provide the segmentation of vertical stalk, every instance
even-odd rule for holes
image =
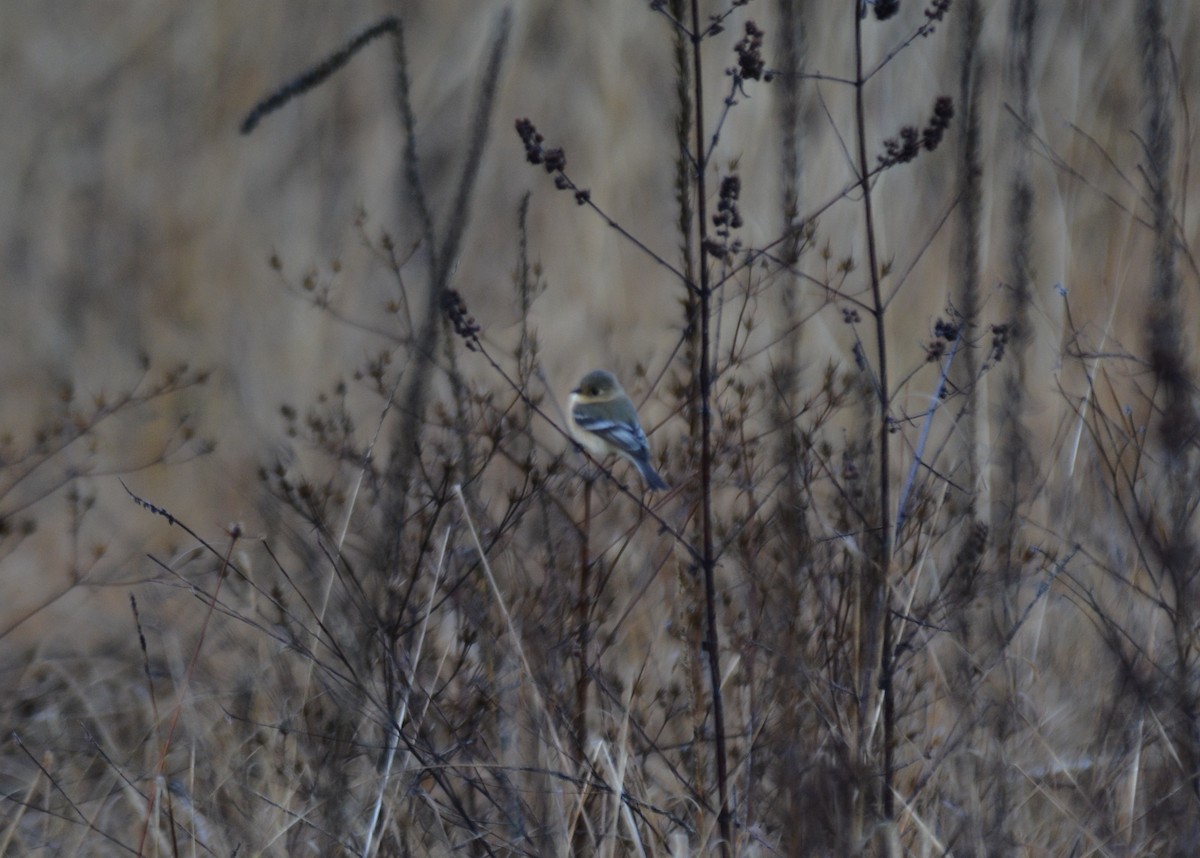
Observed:
[[[957,182],[959,198],[955,264],[957,285],[954,300],[965,334],[978,324],[981,310],[980,265],[983,159],[981,152],[980,94],[984,69],[980,37],[982,15],[981,0],[967,0],[956,10],[959,72],[958,104],[961,111]],[[974,498],[960,527],[960,545],[949,580],[955,582],[947,593],[957,641],[952,669],[954,693],[963,724],[971,724],[971,735],[953,761],[955,776],[963,786],[984,782],[995,774],[998,755],[990,751],[980,756],[975,749],[993,747],[981,716],[987,705],[976,694],[974,672],[987,609],[976,603],[982,578],[980,556],[988,532]],[[981,457],[977,442],[982,399],[975,383],[980,371],[980,358],[975,348],[959,348],[949,383],[969,392],[961,423],[964,440],[965,484],[974,487],[981,486]],[[961,841],[964,854],[987,855],[986,812],[978,790],[970,791],[964,804]]]
[[[888,415],[890,407],[885,324],[870,188],[870,173],[867,159],[864,96],[862,24],[858,0],[853,1],[855,49],[855,110],[857,130],[858,165],[863,204],[877,351],[877,392],[880,410],[878,432],[879,479],[878,538],[868,599],[859,701],[859,753],[865,752],[867,716],[874,698],[872,660],[877,657],[880,665],[879,689],[883,697],[884,762],[879,796],[884,818],[891,819],[895,813],[891,786],[892,770],[894,706],[892,692],[892,631],[889,613],[890,604],[888,574],[890,568],[892,549],[890,494],[890,437]]]
[[[1158,430],[1166,473],[1164,490],[1152,514],[1163,532],[1148,535],[1146,542],[1156,548],[1166,582],[1170,582],[1170,597],[1160,596],[1168,607],[1173,638],[1174,661],[1168,694],[1175,710],[1169,728],[1181,769],[1191,788],[1193,813],[1200,798],[1200,731],[1196,715],[1200,693],[1196,683],[1196,569],[1200,559],[1194,532],[1197,463],[1194,442],[1197,431],[1195,381],[1186,333],[1177,259],[1180,231],[1172,211],[1172,169],[1174,142],[1173,74],[1165,8],[1161,0],[1148,0],[1141,7],[1138,24],[1142,50],[1142,73],[1146,104],[1144,126],[1145,174],[1154,240],[1150,285],[1151,300],[1145,322],[1151,362],[1158,388],[1153,404],[1161,410]],[[1172,820],[1178,831],[1178,843],[1194,836],[1194,822],[1184,825]]]
[[[700,465],[702,520],[702,561],[705,592],[706,637],[703,646],[707,653],[712,691],[713,726],[719,798],[718,824],[723,842],[722,853],[732,855],[732,829],[728,801],[728,779],[715,592],[715,557],[712,527],[712,418],[710,405],[712,383],[710,359],[711,345],[711,290],[707,260],[707,231],[706,170],[703,112],[702,56],[701,45],[703,34],[698,0],[691,0],[691,29],[695,126],[696,201],[700,260],[698,294],[699,302],[700,348],[698,368],[701,426],[701,458]]]
[[[588,702],[590,694],[589,653],[591,602],[590,596],[592,572],[590,551],[591,497],[592,481],[590,477],[584,479],[583,518],[580,529],[580,570],[576,622],[578,630],[577,646],[578,668],[575,691],[576,698],[573,730],[579,769],[587,772],[588,730]],[[577,824],[574,828],[572,840],[572,854],[589,854],[589,825]]]
[[[577,611],[578,637],[578,673],[576,686],[575,736],[580,762],[585,761],[587,750],[587,713],[590,684],[588,669],[588,646],[590,638],[590,615],[591,563],[589,542],[591,495],[592,481],[584,480],[584,506],[580,552],[580,572]]]

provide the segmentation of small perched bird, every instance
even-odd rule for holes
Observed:
[[[573,435],[580,445],[599,458],[614,454],[626,459],[637,467],[650,490],[668,489],[668,485],[649,463],[649,452],[646,436],[640,425],[635,407],[613,374],[603,370],[595,370],[586,374],[570,395],[570,412]]]

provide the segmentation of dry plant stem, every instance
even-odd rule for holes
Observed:
[[[239,129],[243,135],[251,133],[264,116],[276,110],[294,98],[318,86],[348,63],[358,51],[375,39],[383,35],[397,32],[400,20],[393,16],[388,16],[358,35],[341,49],[281,88],[255,106],[245,118]]]
[[[584,477],[584,504],[583,520],[580,527],[580,571],[576,621],[578,629],[578,672],[575,691],[574,735],[578,759],[582,764],[588,757],[588,744],[587,723],[589,690],[590,686],[588,642],[590,637],[589,620],[590,609],[591,571],[589,537],[591,521],[591,497],[592,481],[590,477]],[[588,852],[588,826],[579,826],[573,830],[571,840],[573,851],[579,855]],[[586,804],[581,799],[580,808]]]
[[[1021,496],[1030,454],[1025,436],[1024,413],[1026,406],[1026,366],[1030,360],[1028,353],[1033,344],[1031,333],[1033,217],[1034,195],[1029,154],[1029,132],[1032,120],[1032,89],[1030,68],[1036,27],[1036,3],[1022,0],[1011,7],[1009,52],[1015,113],[1020,119],[1014,129],[1007,244],[1008,262],[1009,312],[1012,328],[1014,360],[1008,362],[1004,380],[1003,408],[999,433],[1001,473],[996,477],[1000,511],[993,528],[1001,554],[1002,583],[1005,589],[1001,604],[1006,623],[1012,620],[1017,589],[1020,585],[1020,565],[1015,556],[1020,507],[1026,499]]]
[[[983,202],[982,197],[981,133],[979,113],[981,108],[980,92],[983,73],[981,53],[979,46],[982,13],[979,0],[966,0],[958,12],[960,39],[960,75],[958,100],[963,116],[960,126],[960,151],[957,182],[959,204],[956,208],[958,224],[957,285],[954,299],[957,311],[961,314],[964,333],[978,322],[980,311],[980,240]],[[979,361],[972,349],[964,353],[954,380],[957,387],[966,388],[977,378]],[[979,396],[972,394],[967,403],[963,426],[965,439],[975,439],[980,413]],[[968,440],[966,446],[968,485],[978,486],[980,472],[979,453],[975,444]]]
[[[585,759],[587,744],[587,717],[589,690],[589,658],[588,645],[590,637],[591,577],[591,564],[589,538],[591,518],[591,480],[584,480],[584,503],[583,520],[580,530],[580,573],[577,609],[579,671],[576,686],[575,736],[580,761]]]
[[[139,645],[143,660],[143,668],[146,679],[149,698],[151,703],[151,712],[153,720],[154,737],[157,741],[161,739],[159,732],[161,724],[156,692],[148,655],[148,650],[135,596],[131,592],[130,597],[131,610],[133,614],[138,635]],[[176,838],[172,795],[168,789],[167,795],[168,801],[168,811],[174,854],[178,854],[178,847]],[[6,854],[1,848],[0,855]]]
[[[1147,183],[1155,238],[1150,299],[1145,331],[1157,387],[1153,403],[1160,409],[1159,434],[1166,474],[1165,491],[1155,504],[1154,517],[1161,523],[1145,536],[1162,571],[1163,601],[1167,604],[1174,664],[1163,692],[1173,710],[1167,728],[1181,772],[1191,787],[1190,813],[1193,819],[1200,800],[1200,729],[1196,720],[1200,693],[1196,683],[1196,569],[1200,562],[1195,537],[1195,486],[1198,467],[1194,440],[1197,432],[1195,380],[1187,339],[1181,320],[1185,317],[1177,268],[1177,242],[1171,202],[1174,118],[1170,95],[1172,79],[1162,0],[1145,0],[1138,22],[1143,48],[1143,82],[1146,97],[1144,177]],[[1180,841],[1196,842],[1195,821],[1177,828]]]
[[[407,714],[411,690],[416,681],[416,672],[419,667],[429,619],[434,609],[434,603],[443,569],[446,550],[451,530],[447,528],[440,548],[434,576],[411,661],[411,675],[403,693],[394,721],[390,726],[385,761],[361,853],[362,858],[368,858],[372,853],[373,836],[381,813],[400,736]]]
[[[47,767],[51,760],[49,752],[40,760],[33,755],[20,737],[19,733],[14,730],[11,734],[15,742],[20,749],[31,761],[45,779],[50,788],[62,795],[70,807],[79,817],[90,831],[107,840],[126,851],[130,851],[129,847],[96,825],[96,818],[104,809],[99,807],[93,816],[89,817],[69,795]],[[30,795],[33,791],[31,786]]]
[[[676,80],[675,94],[676,100],[675,141],[678,148],[675,160],[674,190],[678,213],[677,226],[681,242],[680,255],[685,284],[695,283],[694,260],[694,237],[692,225],[693,215],[689,197],[691,172],[694,167],[691,163],[688,136],[692,120],[689,80],[689,44],[684,28],[676,26],[673,30],[672,49]],[[683,14],[683,0],[672,0],[670,17],[674,21],[681,19]]]
[[[445,228],[441,247],[437,246],[432,217],[426,204],[416,148],[416,125],[411,103],[407,60],[401,28],[397,28],[393,41],[397,68],[399,105],[406,136],[404,157],[405,177],[409,192],[417,203],[430,259],[430,274],[426,307],[413,348],[412,373],[405,393],[402,417],[394,436],[394,459],[388,479],[394,487],[388,514],[397,525],[404,521],[413,465],[419,455],[425,409],[428,397],[434,357],[449,282],[469,215],[469,206],[485,144],[511,23],[511,11],[506,9],[501,15],[492,39],[488,65],[480,90],[470,134],[470,149],[460,177],[450,218]],[[395,529],[395,543],[389,552],[393,559],[399,558],[402,530],[398,525]]]
[[[900,489],[894,528],[894,532],[900,533],[905,523],[907,502],[916,483],[916,479],[925,459],[925,451],[935,415],[940,409],[943,401],[942,394],[945,389],[955,358],[964,339],[960,336],[954,340],[950,351],[941,366],[937,382],[931,397],[931,404],[925,416],[917,442],[913,452],[910,468]]]
[[[32,806],[32,802],[49,764],[50,753],[46,752],[38,766],[38,772],[31,781],[22,799],[17,802],[17,808],[0,842],[0,855],[10,855],[9,847],[17,831],[26,809]],[[20,744],[19,735],[13,732],[14,739]]]
[[[691,0],[693,101],[695,112],[696,193],[697,221],[700,240],[699,291],[700,352],[697,369],[700,389],[701,443],[700,475],[702,544],[701,557],[705,603],[706,634],[703,646],[707,655],[712,693],[713,732],[719,803],[718,822],[722,839],[722,853],[727,856],[732,854],[733,834],[728,797],[728,777],[723,702],[722,698],[719,642],[716,613],[715,558],[712,523],[712,416],[710,407],[712,383],[710,360],[711,341],[710,320],[712,290],[708,269],[706,172],[703,111],[702,61],[699,0]]]
[[[166,736],[161,748],[155,774],[155,786],[159,783],[164,775],[167,758],[190,683],[219,594],[228,569],[231,556],[241,531],[235,526],[229,533],[229,546],[222,560],[216,585],[209,599],[207,608],[200,632],[183,678],[183,684],[174,707]],[[150,824],[156,808],[155,797],[158,789],[151,789],[146,814],[137,851],[139,858],[143,855]]]
[[[604,762],[609,772],[609,779],[614,787],[610,792],[611,812],[611,833],[603,841],[601,854],[606,857],[614,855],[617,842],[615,834],[618,818],[625,823],[628,833],[628,842],[632,845],[632,849],[639,858],[647,858],[630,805],[623,800],[630,756],[629,749],[630,715],[633,705],[636,684],[631,684],[622,705],[623,716],[620,731],[616,739],[618,755],[615,765],[606,745],[604,749]]]
[[[461,486],[456,484],[453,489],[461,507],[463,518],[467,526],[490,588],[503,618],[505,627],[508,631],[537,703],[542,713],[551,711],[538,688],[535,674],[526,656],[520,637],[499,587],[492,572],[486,553],[480,541],[464,495]],[[569,760],[553,722],[547,719],[546,726],[550,733],[556,753],[565,762]]]
[[[894,815],[894,800],[891,781],[892,777],[895,712],[892,696],[892,628],[889,613],[890,597],[888,576],[891,564],[892,538],[890,507],[890,436],[888,415],[890,406],[884,313],[871,199],[870,172],[867,159],[864,96],[865,80],[863,68],[862,20],[856,3],[851,5],[854,22],[855,48],[855,113],[858,148],[857,152],[868,255],[868,262],[876,337],[879,408],[879,501],[877,549],[867,562],[874,564],[873,577],[869,585],[861,680],[859,688],[859,752],[861,761],[865,761],[868,738],[866,727],[874,696],[872,661],[878,657],[880,664],[879,689],[883,697],[883,769],[879,792],[884,820],[891,820]]]
[[[311,652],[316,653],[320,645],[333,587],[338,574],[336,558],[341,557],[356,503],[366,474],[374,457],[374,451],[386,422],[387,416],[393,405],[399,384],[398,378],[382,410],[373,436],[348,498],[342,521],[338,531],[329,566],[329,572],[322,595],[310,646]],[[315,658],[306,661],[304,679],[300,686],[302,705],[307,702],[312,675],[316,662]]]

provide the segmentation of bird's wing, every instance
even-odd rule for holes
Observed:
[[[638,424],[580,414],[576,412],[574,416],[576,423],[583,429],[600,436],[615,446],[638,458],[645,458],[648,454],[648,444],[644,432]]]

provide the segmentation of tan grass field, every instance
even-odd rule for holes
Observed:
[[[862,78],[856,77],[855,4],[773,0],[699,8],[722,24],[692,52],[689,2],[415,0],[407,3],[10,4],[0,32],[0,490],[0,855],[1192,855],[1200,853],[1200,544],[1193,487],[1200,476],[1200,401],[1195,384],[1200,242],[1196,175],[1200,10],[1189,3],[979,2],[901,3],[895,18],[861,20]],[[613,369],[634,399],[669,491],[647,496],[626,463],[588,463],[562,434],[568,391],[592,367]],[[327,78],[238,130],[255,106],[388,15],[398,20]],[[927,128],[938,96],[953,99],[953,119],[937,147],[878,170],[886,139]],[[529,163],[513,122],[526,116],[567,161],[561,173]],[[746,21],[758,24],[769,81],[745,75]],[[702,71],[704,196],[695,171],[696,59]],[[728,237],[712,219],[722,198],[741,215]],[[445,313],[452,289],[479,331]],[[861,183],[860,132],[870,171],[870,222]],[[713,384],[707,437],[700,390]]]

